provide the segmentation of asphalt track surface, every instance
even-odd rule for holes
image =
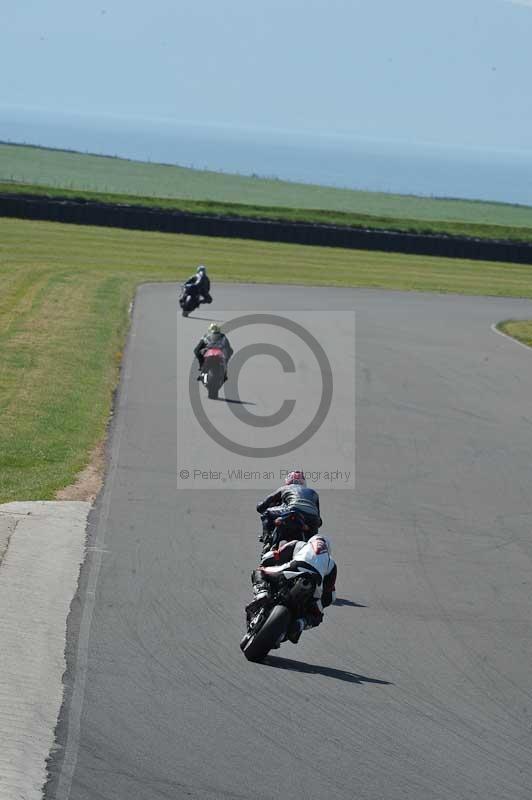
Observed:
[[[322,508],[339,563],[338,600],[319,629],[305,633],[297,647],[287,643],[263,665],[246,663],[238,647],[249,590],[249,573],[257,557],[255,491],[176,491],[176,384],[190,367],[176,360],[176,293],[172,287],[151,285],[138,291],[113,429],[107,482],[91,519],[89,549],[69,624],[67,697],[57,734],[63,750],[53,757],[46,798],[90,800],[284,800],[289,798],[354,800],[529,800],[532,783],[532,639],[530,607],[532,598],[532,353],[489,329],[495,320],[532,316],[530,301],[350,290],[265,287],[216,287],[215,300],[227,308],[355,308],[357,312],[357,491],[322,491]],[[206,321],[190,317],[190,344],[205,330]],[[195,317],[215,317],[215,305],[199,309]]]

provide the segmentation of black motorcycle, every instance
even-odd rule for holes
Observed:
[[[313,533],[302,514],[292,510],[288,510],[279,513],[271,526],[266,527],[266,524],[270,522],[268,512],[260,516],[263,522],[263,532],[258,541],[263,542],[262,554],[268,552],[272,549],[278,547],[280,542],[284,540],[288,541],[295,540],[307,541]]]
[[[306,609],[314,602],[313,598],[316,587],[321,581],[321,576],[311,568],[306,569],[303,562],[297,565],[288,564],[286,569],[268,577],[269,595],[263,599],[255,600],[246,607],[247,632],[240,643],[240,647],[248,661],[260,661],[266,657],[270,650],[278,648],[287,639],[287,635],[297,619],[305,616]]]
[[[181,290],[181,293],[179,297],[179,304],[182,310],[183,317],[186,317],[200,305],[200,297],[198,291],[184,285]]]

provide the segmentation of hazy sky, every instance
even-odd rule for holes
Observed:
[[[2,9],[0,33],[1,107],[35,107],[46,110],[163,118],[192,123],[293,130],[349,132],[365,137],[490,147],[532,149],[532,0],[240,0],[0,0]]]

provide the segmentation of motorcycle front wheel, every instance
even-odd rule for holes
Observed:
[[[179,304],[181,308],[182,312],[182,316],[186,318],[189,315],[190,311],[188,303],[188,296],[184,296],[179,299]]]
[[[269,651],[275,647],[285,636],[291,620],[291,614],[288,608],[282,605],[277,605],[272,610],[267,620],[260,628],[257,633],[253,634],[243,648],[244,654],[247,660],[255,662],[260,661],[265,658]]]

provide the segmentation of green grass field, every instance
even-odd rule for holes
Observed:
[[[523,238],[532,241],[532,207],[485,202],[436,199],[349,190],[195,170],[186,168],[32,147],[0,144],[0,182],[15,184],[1,190],[17,190],[17,185],[48,187],[48,191],[69,190],[77,194],[86,192],[115,195],[115,199],[142,202],[174,201],[173,207],[209,212],[276,216],[289,219],[304,219],[345,224],[391,227],[401,230],[430,231],[504,238]]]
[[[510,320],[497,325],[500,330],[531,348],[532,348],[532,321],[522,321]]]
[[[532,297],[532,269],[525,265],[472,262],[437,258],[165,234],[6,219],[0,220],[0,501],[52,498],[57,490],[71,483],[105,432],[128,322],[127,307],[137,285],[145,281],[182,281],[200,261],[207,264],[213,280],[215,298],[217,281],[266,282],[350,286]]]

